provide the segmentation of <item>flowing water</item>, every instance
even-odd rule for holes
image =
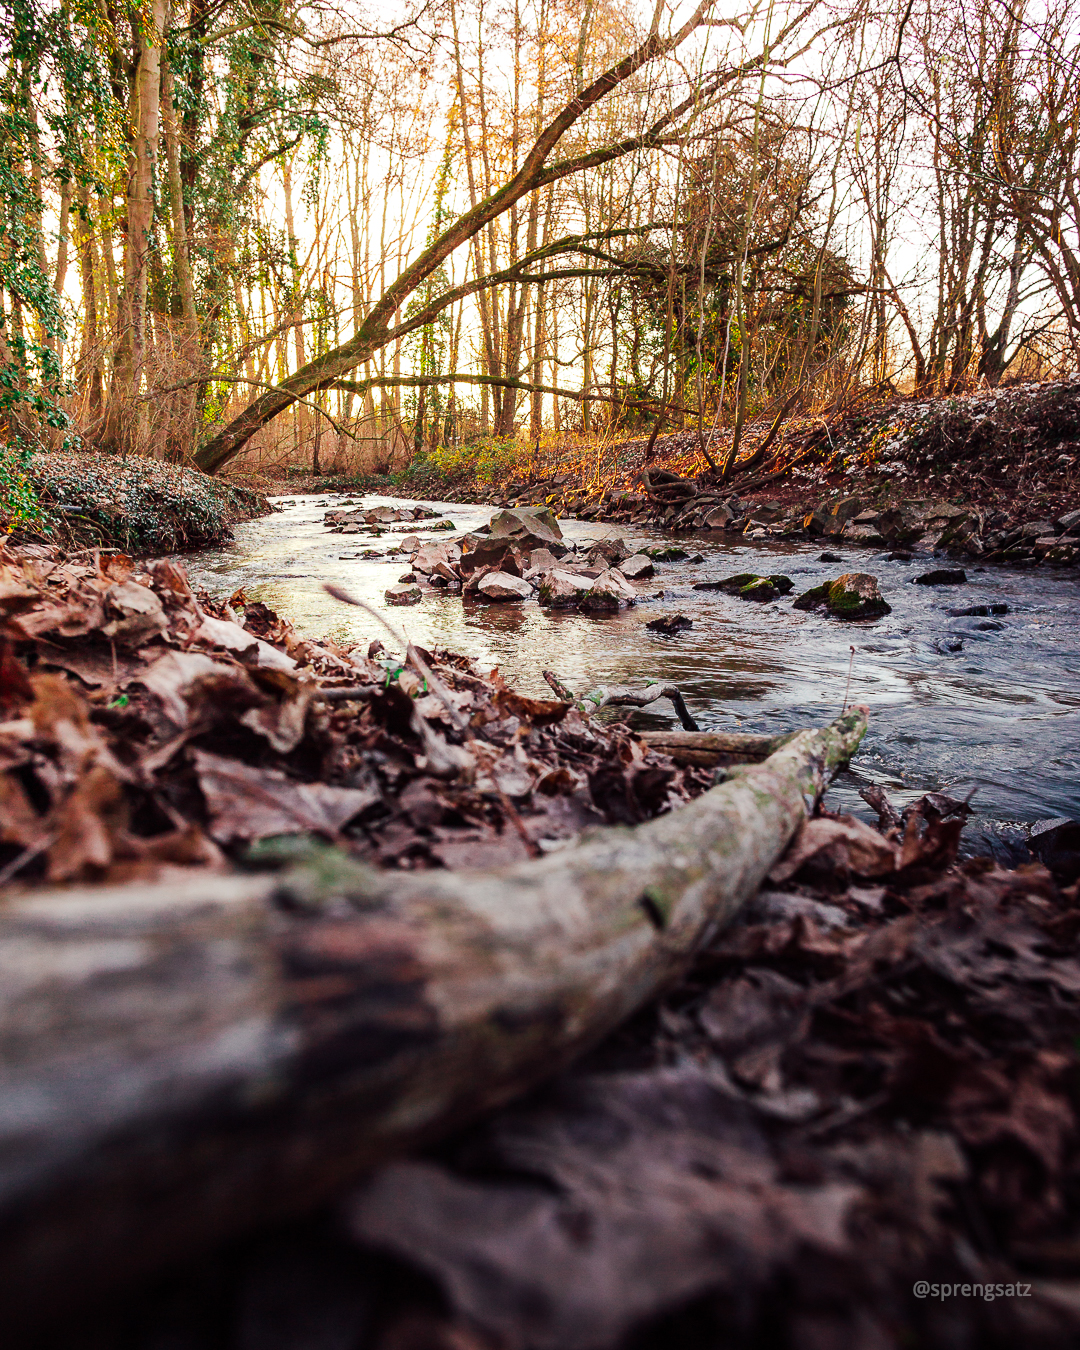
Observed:
[[[872,818],[856,791],[865,782],[880,783],[900,806],[931,789],[972,797],[976,816],[966,832],[970,847],[989,848],[1006,859],[1026,823],[1053,816],[1080,817],[1080,580],[1075,571],[967,567],[967,584],[937,588],[911,584],[914,576],[940,565],[923,556],[904,564],[868,550],[845,550],[843,565],[817,561],[822,546],[702,535],[671,540],[658,531],[564,521],[563,533],[570,542],[617,536],[639,545],[674,542],[705,561],[656,564],[656,578],[640,585],[641,602],[607,618],[544,610],[535,603],[490,605],[436,592],[414,608],[386,608],[389,619],[419,645],[449,647],[496,667],[523,693],[551,696],[541,672],[548,668],[579,693],[599,684],[677,683],[701,728],[779,732],[828,720],[842,710],[851,646],[855,648],[849,700],[870,705],[871,725],[858,755],[830,792],[830,805]],[[354,556],[365,547],[385,547],[412,527],[399,527],[379,539],[330,533],[323,524],[324,511],[343,502],[334,494],[280,499],[281,512],[237,526],[233,544],[184,558],[195,583],[218,595],[243,587],[313,638],[327,636],[348,646],[387,636],[368,615],[332,600],[322,586],[333,581],[382,609],[384,591],[407,570],[406,559],[366,560]],[[766,606],[692,588],[694,583],[739,572],[786,573],[795,583],[795,594],[850,569],[875,574],[893,613],[876,621],[851,624],[791,609],[791,597]],[[491,508],[430,503],[464,532],[490,519]],[[693,628],[673,638],[647,632],[647,621],[677,611],[693,619]],[[668,702],[631,716],[642,728],[675,725]],[[1009,613],[991,617],[950,617],[950,609],[1002,602]],[[405,503],[366,495],[364,505]]]

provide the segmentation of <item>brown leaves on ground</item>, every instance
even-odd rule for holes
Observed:
[[[706,788],[707,775],[677,768],[620,729],[593,724],[562,701],[527,698],[452,653],[420,652],[444,688],[456,719],[418,671],[375,645],[351,651],[301,638],[265,606],[238,592],[225,604],[193,593],[182,567],[168,559],[139,565],[123,555],[74,554],[36,545],[0,551],[0,882],[110,881],[153,876],[176,866],[220,866],[267,837],[313,834],[342,843],[372,863],[409,868],[491,866],[525,858],[593,823],[648,819]]]
[[[1080,990],[1075,889],[1064,894],[1040,865],[1005,872],[980,859],[925,876],[928,857],[941,857],[941,822],[958,816],[962,805],[932,794],[912,807],[892,840],[846,817],[811,821],[740,923],[716,941],[684,984],[545,1090],[471,1128],[429,1157],[385,1167],[343,1205],[345,1225],[363,1251],[393,1253],[401,1268],[436,1277],[449,1325],[470,1325],[484,1345],[532,1350],[706,1350],[779,1345],[795,1350],[1072,1346],[1080,1332],[1080,1131]],[[916,1281],[1002,1286],[994,1297],[916,1298]],[[410,1311],[389,1298],[388,1324]]]

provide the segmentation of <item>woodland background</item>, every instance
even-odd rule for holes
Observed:
[[[729,467],[751,420],[830,406],[853,391],[943,393],[1075,370],[1080,339],[1080,35],[1077,1],[911,0],[899,9],[853,0],[648,9],[612,0],[434,0],[408,11],[286,0],[4,0],[0,61],[0,413],[7,475],[31,452],[78,448],[188,462],[205,469],[391,471],[419,456],[497,476],[547,445],[723,427]]]

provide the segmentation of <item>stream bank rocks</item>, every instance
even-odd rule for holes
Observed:
[[[794,584],[790,578],[781,574],[762,576],[750,573],[740,573],[724,579],[694,584],[693,590],[717,590],[744,600],[767,603],[791,592],[794,588]]]

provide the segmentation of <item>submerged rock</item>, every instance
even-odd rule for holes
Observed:
[[[823,606],[835,617],[845,620],[856,620],[876,617],[890,613],[891,609],[881,595],[877,579],[870,574],[858,573],[847,573],[833,581],[827,581],[805,592],[795,600],[793,608],[809,612]]]
[[[385,593],[385,599],[388,604],[402,606],[417,604],[422,600],[422,591],[418,585],[399,583],[388,588]]]
[[[1007,614],[1010,607],[1005,603],[990,603],[950,609],[947,612],[950,617],[986,617]]]
[[[654,561],[665,562],[673,562],[685,560],[689,556],[687,551],[676,546],[665,546],[663,547],[653,547],[645,549],[643,553]]]
[[[689,629],[693,626],[693,621],[685,615],[676,614],[661,617],[646,624],[647,630],[667,635],[675,635]]]
[[[931,586],[961,584],[967,581],[966,572],[962,569],[936,569],[914,578],[914,584]]]
[[[789,593],[794,589],[794,583],[787,576],[780,574],[765,576],[749,573],[742,573],[715,581],[694,584],[694,590],[717,590],[748,600],[760,602],[769,602]]]
[[[606,611],[617,610],[621,605],[634,603],[637,598],[636,592],[619,570],[613,568],[604,572],[593,581],[591,587],[581,598],[581,607],[586,610],[595,611]]]

